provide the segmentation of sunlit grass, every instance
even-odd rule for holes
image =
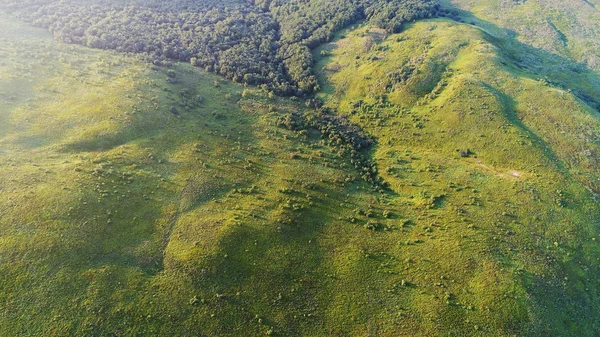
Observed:
[[[325,89],[320,97],[376,138],[378,144],[369,151],[389,189],[381,194],[362,181],[348,158],[322,140],[317,131],[295,132],[276,126],[282,114],[306,109],[302,101],[269,97],[258,89],[240,87],[181,63],[170,69],[154,68],[134,57],[53,43],[47,35],[2,18],[0,27],[11,28],[6,43],[0,46],[0,101],[0,251],[0,335],[68,335],[361,336],[432,336],[593,335],[598,284],[597,205],[593,198],[598,120],[592,109],[565,89],[576,81],[569,72],[556,77],[562,86],[552,86],[513,64],[516,50],[506,48],[477,28],[440,19],[415,23],[400,34],[383,37],[379,31],[362,25],[341,33],[317,65]],[[581,76],[576,87],[593,91],[595,76]],[[407,77],[388,88],[390,72]],[[374,38],[371,49],[365,50],[365,38]]]

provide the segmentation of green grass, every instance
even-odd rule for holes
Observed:
[[[585,65],[597,72],[600,70],[600,60],[597,51],[600,46],[598,41],[598,22],[600,15],[598,9],[600,5],[599,1],[568,1],[554,0],[544,1],[534,0],[503,2],[494,0],[486,0],[474,2],[463,0],[445,0],[441,2],[446,6],[463,10],[462,15],[466,22],[472,22],[492,32],[497,35],[514,36],[520,41],[539,49],[568,58]]]
[[[391,35],[368,51],[364,51],[365,42],[374,30],[365,26],[326,47],[333,54],[319,63],[325,88],[335,88],[320,94],[323,99],[377,138],[378,145],[373,154],[383,178],[390,183],[393,191],[388,197],[389,207],[418,223],[406,234],[407,243],[420,237],[430,238],[421,243],[386,250],[397,256],[418,256],[429,262],[425,270],[411,273],[410,278],[419,280],[418,289],[436,294],[435,287],[427,282],[438,275],[454,282],[434,281],[448,287],[436,292],[439,299],[445,291],[457,302],[477,308],[476,312],[443,306],[423,295],[412,297],[410,314],[436,312],[431,320],[416,320],[419,325],[405,335],[429,335],[460,334],[477,324],[481,335],[593,335],[596,328],[591,317],[582,313],[597,311],[597,296],[590,266],[597,265],[597,205],[593,193],[597,193],[595,155],[598,150],[594,134],[599,122],[598,113],[572,94],[557,87],[570,85],[568,78],[551,86],[544,80],[545,72],[534,78],[531,71],[519,69],[508,56],[519,51],[503,47],[518,42],[500,41],[477,28],[442,20],[431,20],[410,25],[402,34]],[[577,76],[580,87],[591,86],[598,78],[588,74],[589,81]],[[393,80],[388,74],[411,74],[404,80]],[[463,159],[458,151],[469,149],[470,155]],[[537,57],[551,57],[540,51]],[[578,322],[571,325],[566,317]]]
[[[183,63],[170,69],[156,68],[135,57],[54,43],[47,34],[1,16],[0,30],[8,32],[0,45],[0,336],[52,335],[121,336],[261,336],[593,336],[597,334],[599,262],[597,186],[598,113],[578,97],[595,95],[598,78],[593,72],[535,70],[539,64],[560,65],[563,60],[540,49],[532,56],[526,45],[490,26],[487,30],[442,19],[413,23],[401,34],[387,36],[362,24],[339,34],[335,42],[321,47],[332,52],[316,64],[324,88],[319,96],[378,140],[369,153],[390,189],[381,193],[360,179],[348,156],[314,130],[292,131],[277,126],[280,117],[293,111],[308,112],[299,100],[269,97],[259,90],[235,85]]]
[[[282,113],[303,109],[303,105],[286,99],[267,99],[263,93],[250,89],[243,99],[242,89],[184,64],[174,67],[176,84],[167,83],[167,69],[154,69],[136,58],[55,43],[43,32],[22,33],[17,23],[3,18],[4,26],[15,27],[2,46],[3,97],[0,175],[3,196],[0,200],[0,264],[1,335],[188,335],[192,334],[237,335],[329,335],[330,324],[339,325],[338,318],[327,311],[335,290],[334,246],[356,235],[370,238],[373,234],[361,226],[367,219],[350,224],[346,216],[376,197],[366,183],[359,183],[347,160],[322,142],[315,130],[305,135],[275,126]]]

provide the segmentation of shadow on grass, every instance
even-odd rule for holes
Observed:
[[[587,275],[587,281],[582,279],[565,281],[558,275],[571,275],[579,273],[573,264],[553,259],[548,260],[547,253],[539,247],[532,252],[539,261],[546,260],[553,277],[524,271],[516,276],[526,288],[531,300],[530,309],[533,314],[533,323],[529,333],[536,335],[583,335],[590,336],[600,334],[600,326],[595,318],[600,309],[598,292],[591,290],[590,277],[597,280],[600,275]],[[509,62],[501,62],[521,77],[537,81],[544,80],[550,85],[572,93],[583,103],[600,113],[600,76],[586,65],[573,60],[518,41],[516,32],[496,26],[492,23],[476,18],[470,12],[459,11],[461,18],[481,26],[487,40],[494,45],[500,47],[500,54]],[[504,114],[510,122],[528,135],[567,179],[573,178],[563,159],[551,149],[551,145],[539,134],[533,131],[518,118],[515,99],[485,83],[486,88],[500,99],[505,109]],[[572,253],[579,266],[593,266],[595,262],[592,256],[585,253],[581,247],[576,247]],[[579,225],[583,241],[589,235]],[[503,33],[500,37],[486,28]]]

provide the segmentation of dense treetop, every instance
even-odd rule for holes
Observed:
[[[313,60],[311,49],[331,39],[334,33],[344,27],[361,20],[366,20],[391,32],[399,31],[403,23],[422,18],[445,14],[435,0],[227,0],[223,1],[211,0],[198,1],[188,0],[152,1],[132,0],[9,0],[0,7],[39,26],[48,28],[58,40],[103,49],[111,49],[123,52],[144,53],[151,56],[154,63],[161,63],[167,60],[187,61],[240,83],[261,85],[280,94],[299,95],[313,91],[317,88],[317,81],[311,70]]]

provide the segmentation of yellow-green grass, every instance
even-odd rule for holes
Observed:
[[[475,312],[444,305],[418,293],[405,302],[408,310],[404,313],[415,326],[408,325],[405,335],[594,335],[598,331],[591,314],[599,309],[594,269],[600,256],[596,242],[598,205],[596,200],[598,169],[596,162],[598,147],[595,134],[600,122],[597,112],[571,93],[545,81],[543,72],[536,78],[531,71],[520,69],[508,55],[518,51],[502,47],[518,42],[499,39],[476,27],[443,20],[430,20],[409,25],[404,32],[381,39],[379,31],[366,26],[344,33],[345,37],[323,47],[331,52],[316,65],[322,75],[325,91],[319,96],[331,106],[376,137],[378,144],[373,154],[382,175],[393,191],[388,197],[389,207],[417,223],[407,232],[405,244],[389,245],[385,250],[393,255],[427,261],[426,266],[411,269],[402,277],[418,281],[418,291],[441,298],[451,293],[450,300],[476,308]],[[589,74],[589,79],[577,77],[579,87],[592,87],[597,78]],[[390,75],[398,72],[411,74],[403,81],[392,81]],[[565,72],[561,86],[569,86],[566,77],[577,76]],[[426,238],[423,244],[410,244],[412,240]],[[468,156],[462,157],[458,151],[469,149]],[[434,283],[442,283],[444,288],[435,288]],[[479,332],[467,330],[476,325]],[[540,51],[537,57],[548,56]]]
[[[297,133],[276,127],[280,115],[304,108],[290,99],[269,99],[259,91],[235,86],[187,65],[177,65],[172,69],[155,69],[135,57],[59,44],[40,31],[27,29],[11,19],[2,16],[2,25],[11,29],[0,49],[2,60],[0,160],[0,303],[0,335],[145,335],[329,335],[333,329],[344,329],[345,318],[330,313],[332,298],[349,290],[337,288],[337,266],[330,261],[338,258],[338,247],[353,239],[363,243],[351,250],[350,255],[367,249],[376,234],[362,227],[367,216],[354,215],[354,224],[348,218],[358,208],[382,213],[383,207],[369,185],[360,183],[348,160],[324,144],[317,132]],[[377,221],[394,225],[400,220],[382,218]]]
[[[364,26],[344,32],[346,36],[325,47],[333,54],[316,65],[319,72],[324,66],[322,99],[378,139],[371,153],[390,189],[381,194],[362,181],[349,160],[312,130],[305,134],[276,127],[282,114],[306,109],[297,100],[269,97],[258,90],[234,85],[182,63],[168,69],[153,67],[134,57],[54,43],[46,34],[2,16],[0,23],[10,31],[0,47],[0,193],[0,335],[179,336],[482,336],[597,335],[598,278],[597,205],[593,198],[596,146],[589,132],[597,131],[598,118],[582,101],[513,65],[516,51],[504,47],[514,41],[497,40],[480,29],[439,19],[410,25],[402,34],[384,37],[381,32]],[[379,82],[411,61],[416,66],[404,82],[387,91]],[[367,36],[373,37],[373,49],[365,51]],[[364,108],[353,108],[357,100],[365,100]],[[369,222],[387,230],[368,230]],[[460,157],[460,150],[470,149],[469,157]],[[581,88],[594,86],[583,80]]]
[[[444,6],[460,10],[462,18],[469,23],[474,23],[499,35],[514,37],[518,40],[539,49],[568,58],[581,63],[596,71],[600,71],[600,57],[597,52],[600,49],[598,23],[600,19],[600,2],[593,0],[574,1],[548,0],[503,1],[491,0],[474,1],[466,0],[442,0]]]

